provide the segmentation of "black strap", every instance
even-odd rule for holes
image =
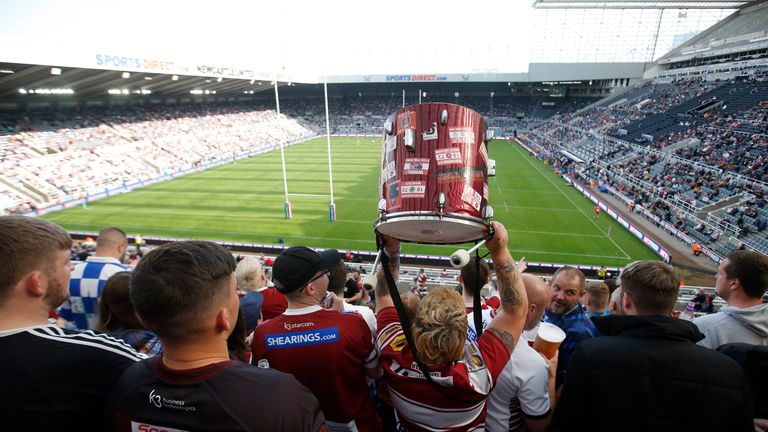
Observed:
[[[427,366],[421,360],[418,355],[411,330],[411,324],[410,319],[405,311],[397,286],[389,266],[389,258],[386,251],[382,250],[382,266],[389,291],[391,297],[399,318],[404,335],[413,355],[414,360],[425,379],[440,393],[447,398],[461,403],[472,404],[477,404],[478,400],[468,400],[451,395],[446,392],[444,387],[434,381]],[[486,398],[489,395],[484,395],[481,400]]]
[[[475,292],[473,292],[473,314],[475,329],[478,339],[482,334],[483,330],[482,325],[482,314],[480,292],[481,292],[480,279],[480,262],[479,251],[475,249],[475,272],[476,270]]]

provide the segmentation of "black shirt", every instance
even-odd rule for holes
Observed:
[[[138,353],[122,341],[102,334],[64,330],[52,324],[35,327],[0,331],[0,350],[3,354],[3,361],[0,367],[0,380],[2,388],[0,392],[0,416],[7,421],[14,419],[26,430],[65,430],[70,431],[103,430],[103,405],[106,395],[125,369],[147,356]]]
[[[356,295],[360,292],[360,288],[358,282],[353,279],[355,278],[350,278],[345,282],[344,294],[344,298],[350,298]]]
[[[316,431],[325,423],[317,398],[291,375],[270,369],[263,369],[238,361],[225,361],[194,369],[180,371],[167,368],[162,361],[162,357],[156,357],[134,365],[123,374],[107,400],[105,413],[116,431],[132,431],[132,422],[140,431],[142,423],[146,430],[174,429],[204,431]]]

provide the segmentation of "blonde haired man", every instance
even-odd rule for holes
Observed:
[[[594,316],[601,316],[605,314],[605,311],[609,301],[610,293],[608,286],[603,283],[595,283],[587,286],[585,290],[584,300],[585,302],[585,315],[588,319]]]
[[[487,243],[500,284],[501,307],[485,332],[476,340],[468,341],[466,309],[461,294],[446,288],[436,288],[419,302],[412,326],[413,339],[418,357],[429,370],[430,381],[426,379],[419,367],[415,365],[414,350],[408,344],[392,300],[385,284],[376,284],[378,333],[377,345],[380,350],[380,362],[384,371],[384,383],[388,390],[400,426],[410,431],[424,431],[473,430],[483,428],[486,414],[486,398],[509,359],[525,324],[527,298],[522,279],[507,249],[508,236],[504,226],[494,221],[495,236]],[[390,238],[384,238],[385,252],[390,260],[389,269],[397,275],[399,242]]]
[[[248,292],[255,291],[263,296],[263,302],[261,305],[261,313],[263,320],[268,320],[280,315],[287,309],[287,300],[285,296],[274,288],[268,287],[266,278],[260,260],[254,257],[246,257],[236,266],[236,275],[238,283],[238,289]]]

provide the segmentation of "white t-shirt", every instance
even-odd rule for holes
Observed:
[[[485,331],[492,319],[495,315],[495,311],[487,305],[481,305],[482,315],[482,330]],[[467,340],[470,341],[477,339],[477,333],[475,328],[474,319],[474,311],[468,313],[467,317],[468,321],[468,329]],[[473,304],[464,304],[468,312],[473,309]]]
[[[486,432],[524,430],[524,416],[531,418],[543,417],[549,414],[551,408],[548,391],[548,364],[541,355],[528,345],[522,338],[513,352],[510,360],[505,367],[488,399],[488,413],[486,419]]]
[[[376,335],[376,318],[373,312],[369,307],[365,306],[352,305],[344,301],[344,312],[352,312],[360,314],[364,319],[372,333],[372,337],[375,341]]]

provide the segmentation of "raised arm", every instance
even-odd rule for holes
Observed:
[[[382,240],[384,245],[384,252],[387,256],[389,260],[389,268],[394,279],[397,283],[399,272],[399,260],[400,244],[399,240],[393,238],[388,236],[382,236]],[[384,308],[394,306],[382,268],[378,270],[377,281],[375,289],[376,303],[376,308],[375,312],[377,313]]]
[[[501,339],[511,352],[519,339],[525,324],[526,308],[528,301],[525,288],[519,270],[507,248],[508,242],[508,235],[503,225],[498,222],[492,222],[495,232],[494,237],[485,244],[490,252],[499,285],[499,294],[501,305],[497,314],[490,323],[488,330],[494,333]]]

